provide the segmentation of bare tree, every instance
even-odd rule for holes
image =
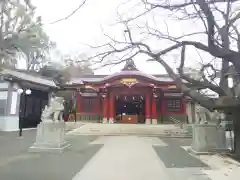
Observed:
[[[85,54],[77,54],[73,56],[67,56],[63,57],[64,62],[65,66],[65,73],[69,74],[70,76],[74,78],[81,77],[84,75],[92,75],[94,74],[92,69],[91,66],[91,62],[86,60],[88,59],[87,58]]]
[[[156,1],[140,0],[145,9],[135,16],[124,18],[120,17],[120,23],[124,25],[124,40],[119,40],[107,34],[104,34],[111,40],[107,43],[96,48],[103,48],[104,50],[94,56],[98,58],[98,62],[103,62],[109,57],[117,57],[107,64],[117,64],[132,58],[135,58],[141,54],[147,55],[151,61],[157,61],[163,66],[169,75],[175,82],[177,86],[183,93],[210,110],[213,110],[219,107],[228,107],[238,104],[240,93],[238,83],[234,84],[233,88],[229,88],[228,80],[230,64],[234,72],[232,75],[235,79],[235,83],[239,81],[240,63],[239,59],[240,51],[240,35],[238,26],[240,15],[240,11],[236,8],[237,4],[237,0],[194,0],[182,1],[160,0]],[[181,22],[191,21],[196,21],[201,22],[202,29],[194,32],[185,33],[181,36],[172,35],[166,29],[164,33],[161,28],[152,27],[148,21],[148,17],[144,26],[138,25],[138,19],[154,11],[158,12],[162,11],[166,12],[173,18]],[[217,59],[221,61],[221,69],[216,69],[212,60],[204,63],[195,77],[185,71],[185,67],[187,55],[186,51],[189,47],[193,47],[201,53],[208,53],[214,60]],[[143,31],[139,34],[146,34],[156,41],[169,41],[171,45],[168,47],[160,50],[156,48],[142,37],[137,36],[133,29],[133,24]],[[169,65],[168,60],[165,56],[175,50],[179,50],[179,66],[177,69],[178,73]],[[218,100],[211,98],[197,89],[192,87],[192,85],[205,89],[210,90],[218,94],[220,98]],[[192,36],[203,35],[207,41],[202,41]],[[216,78],[220,78],[220,82],[216,83]]]
[[[32,5],[30,0],[1,0],[0,3],[0,60],[3,64],[11,66],[15,66],[17,62],[16,61],[20,54],[29,57],[34,53],[42,51],[43,49],[49,41],[49,39],[45,32],[43,31],[41,21],[41,17],[35,17],[35,7]],[[29,65],[31,62],[28,57],[28,61],[27,64]]]

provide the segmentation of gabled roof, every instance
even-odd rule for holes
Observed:
[[[106,81],[120,77],[135,77],[137,76],[149,79],[157,82],[161,82],[174,83],[173,79],[166,74],[153,75],[149,74],[143,72],[138,70],[135,65],[133,60],[128,60],[130,61],[127,61],[122,71],[109,75],[95,75],[87,74],[89,75],[84,75],[81,77],[73,78],[70,80],[65,84],[66,86],[83,85],[86,83],[104,83],[104,81]],[[1,71],[0,70],[0,75],[2,75],[9,78],[9,77],[18,80],[28,81],[28,82],[46,86],[56,88],[58,88],[58,84],[55,82],[53,78],[49,78],[44,76],[42,76],[37,73],[27,71],[12,69],[5,69]]]
[[[41,85],[51,87],[56,88],[58,87],[54,81],[55,80],[51,79],[37,75],[37,73],[32,74],[28,72],[19,70],[11,69],[2,69],[4,70],[0,71],[0,75],[2,75],[4,77],[17,79],[30,82],[32,83]]]
[[[168,76],[170,75],[164,75],[166,74],[160,75],[151,75],[138,70],[133,60],[131,58],[130,60],[126,61],[126,63],[121,71],[110,75],[84,75],[81,77],[77,78],[73,78],[67,83],[68,85],[79,84],[83,84],[87,82],[92,83],[99,83],[118,77],[130,77],[137,76],[144,77],[151,80],[159,82],[173,82],[173,79]]]
[[[161,82],[173,82],[173,79],[167,75],[166,74],[158,75],[153,75],[147,74],[143,72],[139,71],[122,71],[109,75],[87,75],[77,78],[73,78],[66,84],[84,84],[85,82],[94,83],[103,82],[119,76],[120,77],[130,77],[137,76],[144,77],[148,79],[150,79],[154,81]]]

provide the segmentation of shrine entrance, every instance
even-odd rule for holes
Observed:
[[[121,95],[115,97],[115,111],[116,123],[129,123],[134,124],[141,123],[145,123],[145,97],[141,95]]]
[[[19,112],[19,128],[21,125],[21,128],[30,128],[37,127],[37,126],[41,121],[41,115],[42,111],[44,108],[48,103],[48,93],[44,91],[39,90],[31,89],[31,94],[27,95],[24,93],[21,94]]]

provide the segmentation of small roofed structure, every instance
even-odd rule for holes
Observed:
[[[0,72],[1,81],[0,79],[0,130],[7,131],[15,131],[21,128],[25,128],[36,127],[41,120],[41,116],[42,110],[48,103],[51,93],[60,89],[57,83],[54,79],[43,77],[36,73],[22,70],[10,69],[2,69]]]

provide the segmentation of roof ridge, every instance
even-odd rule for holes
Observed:
[[[18,69],[8,68],[4,68],[3,71],[5,70],[9,70],[17,72],[27,74],[25,75],[37,76],[44,79],[49,80],[53,80],[54,82],[54,78],[49,77],[45,76],[42,75],[35,71],[30,71],[23,69]]]

